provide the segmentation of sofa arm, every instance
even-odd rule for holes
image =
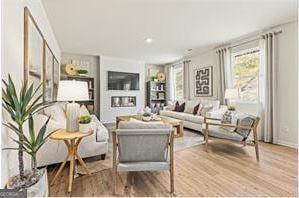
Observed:
[[[98,119],[95,115],[92,115],[92,121],[97,124],[96,132],[94,133],[96,136],[96,141],[99,142],[103,142],[108,141],[109,137],[108,130]]]
[[[227,106],[223,105],[221,105],[219,109],[208,112],[210,117],[220,119],[224,118],[223,117],[223,116],[227,110]]]
[[[167,110],[170,111],[174,110],[174,105],[167,105],[169,106],[164,106],[163,110]]]

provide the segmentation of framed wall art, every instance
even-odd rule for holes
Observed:
[[[24,17],[24,52],[24,78],[29,81],[28,82],[29,84],[33,83],[34,87],[35,88],[40,85],[43,81],[43,69],[44,43],[44,39],[42,34],[40,30],[32,16],[29,11],[27,7],[26,7],[24,11],[25,12]],[[42,91],[42,89],[40,89],[40,94]]]
[[[24,12],[24,79],[28,81],[29,84],[33,83],[35,89],[42,83],[42,89],[40,89],[38,95],[43,94],[43,101],[48,102],[52,101],[56,99],[58,85],[59,79],[59,62],[55,57],[52,51],[44,37],[36,22],[27,7],[25,7]]]
[[[213,96],[213,67],[211,66],[207,66],[209,67],[203,67],[196,69],[195,69],[194,73],[195,91],[195,97],[208,97]]]

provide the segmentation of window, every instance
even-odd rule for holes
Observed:
[[[184,77],[183,66],[181,65],[174,67],[173,72],[174,76],[173,74],[174,80],[174,96],[176,100],[183,99],[183,85]]]
[[[252,102],[256,102],[258,98],[258,78],[260,58],[259,55],[259,49],[257,48],[253,48],[249,49],[238,52],[232,54],[232,58],[233,84],[234,88],[239,90],[240,97],[241,101]]]

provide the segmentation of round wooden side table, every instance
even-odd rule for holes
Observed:
[[[93,130],[87,133],[79,132],[67,132],[66,129],[60,129],[51,134],[50,137],[51,139],[58,140],[62,140],[66,144],[68,152],[68,154],[64,161],[60,166],[51,183],[52,186],[56,180],[63,169],[68,159],[70,160],[69,179],[68,192],[71,192],[74,175],[74,170],[76,158],[77,158],[79,162],[83,167],[88,174],[90,174],[90,172],[81,157],[79,156],[78,151],[78,147],[82,139],[93,134]]]

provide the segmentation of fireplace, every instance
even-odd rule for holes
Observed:
[[[115,108],[116,107],[135,107],[136,105],[136,96],[112,96],[111,99],[111,107]]]

